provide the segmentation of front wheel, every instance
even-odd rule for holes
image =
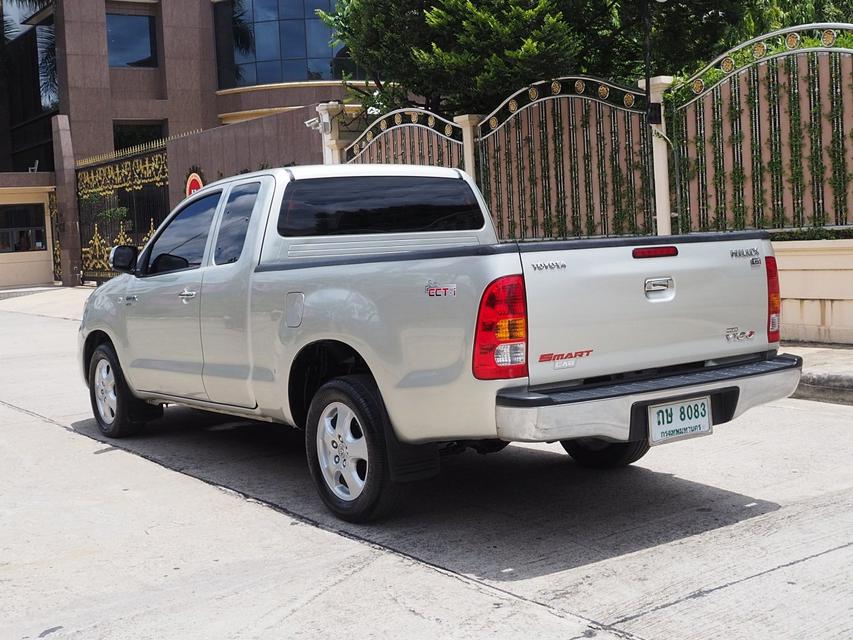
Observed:
[[[135,434],[144,426],[145,422],[162,415],[162,409],[146,404],[133,395],[125,380],[115,352],[110,344],[103,343],[95,349],[90,361],[88,374],[90,397],[93,413],[99,429],[103,435],[112,438],[121,438]]]
[[[385,441],[385,429],[391,428],[378,389],[369,376],[353,375],[335,379],[322,386],[314,396],[308,414],[306,429],[306,449],[310,473],[323,503],[338,517],[349,522],[365,522],[377,519],[389,512],[396,501],[398,489],[391,481]]]
[[[590,468],[617,468],[629,465],[643,457],[649,450],[649,445],[647,441],[625,442],[609,442],[599,438],[588,437],[561,441],[561,444],[566,451],[579,466]]]

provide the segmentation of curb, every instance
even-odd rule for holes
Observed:
[[[804,371],[796,391],[792,396],[794,398],[849,405],[853,405],[853,375],[811,373]]]

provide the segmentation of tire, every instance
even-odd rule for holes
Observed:
[[[561,444],[565,450],[579,466],[600,469],[625,467],[639,460],[649,451],[649,445],[647,441],[642,441],[615,443],[596,438],[581,438],[570,440],[562,440]]]
[[[388,514],[394,507],[399,496],[399,487],[391,482],[384,429],[390,429],[390,423],[378,390],[372,378],[360,374],[333,379],[318,390],[310,405],[305,432],[308,466],[317,491],[327,508],[339,518],[346,521],[360,523],[376,520]],[[341,425],[341,417],[347,423]]]
[[[145,403],[134,396],[127,385],[115,352],[110,344],[104,343],[96,348],[89,363],[88,373],[90,400],[94,416],[102,435],[112,438],[122,438],[136,434],[142,429],[146,421],[162,416],[162,409]]]

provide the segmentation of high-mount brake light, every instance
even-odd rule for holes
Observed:
[[[780,326],[781,304],[780,289],[777,262],[775,257],[771,256],[765,258],[766,271],[767,277],[768,303],[768,318],[767,322],[768,342],[773,343],[780,341]]]
[[[497,279],[486,287],[480,303],[474,337],[473,372],[477,379],[504,379],[528,376],[527,355],[527,308],[523,275],[512,275]]]
[[[638,259],[664,257],[678,256],[678,250],[676,246],[661,246],[659,247],[652,247],[634,248],[632,254],[633,258]]]

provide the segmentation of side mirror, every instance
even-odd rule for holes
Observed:
[[[122,245],[113,248],[110,253],[109,260],[109,264],[112,269],[118,272],[126,273],[130,273],[134,271],[136,267],[138,252],[137,247],[126,245]]]

